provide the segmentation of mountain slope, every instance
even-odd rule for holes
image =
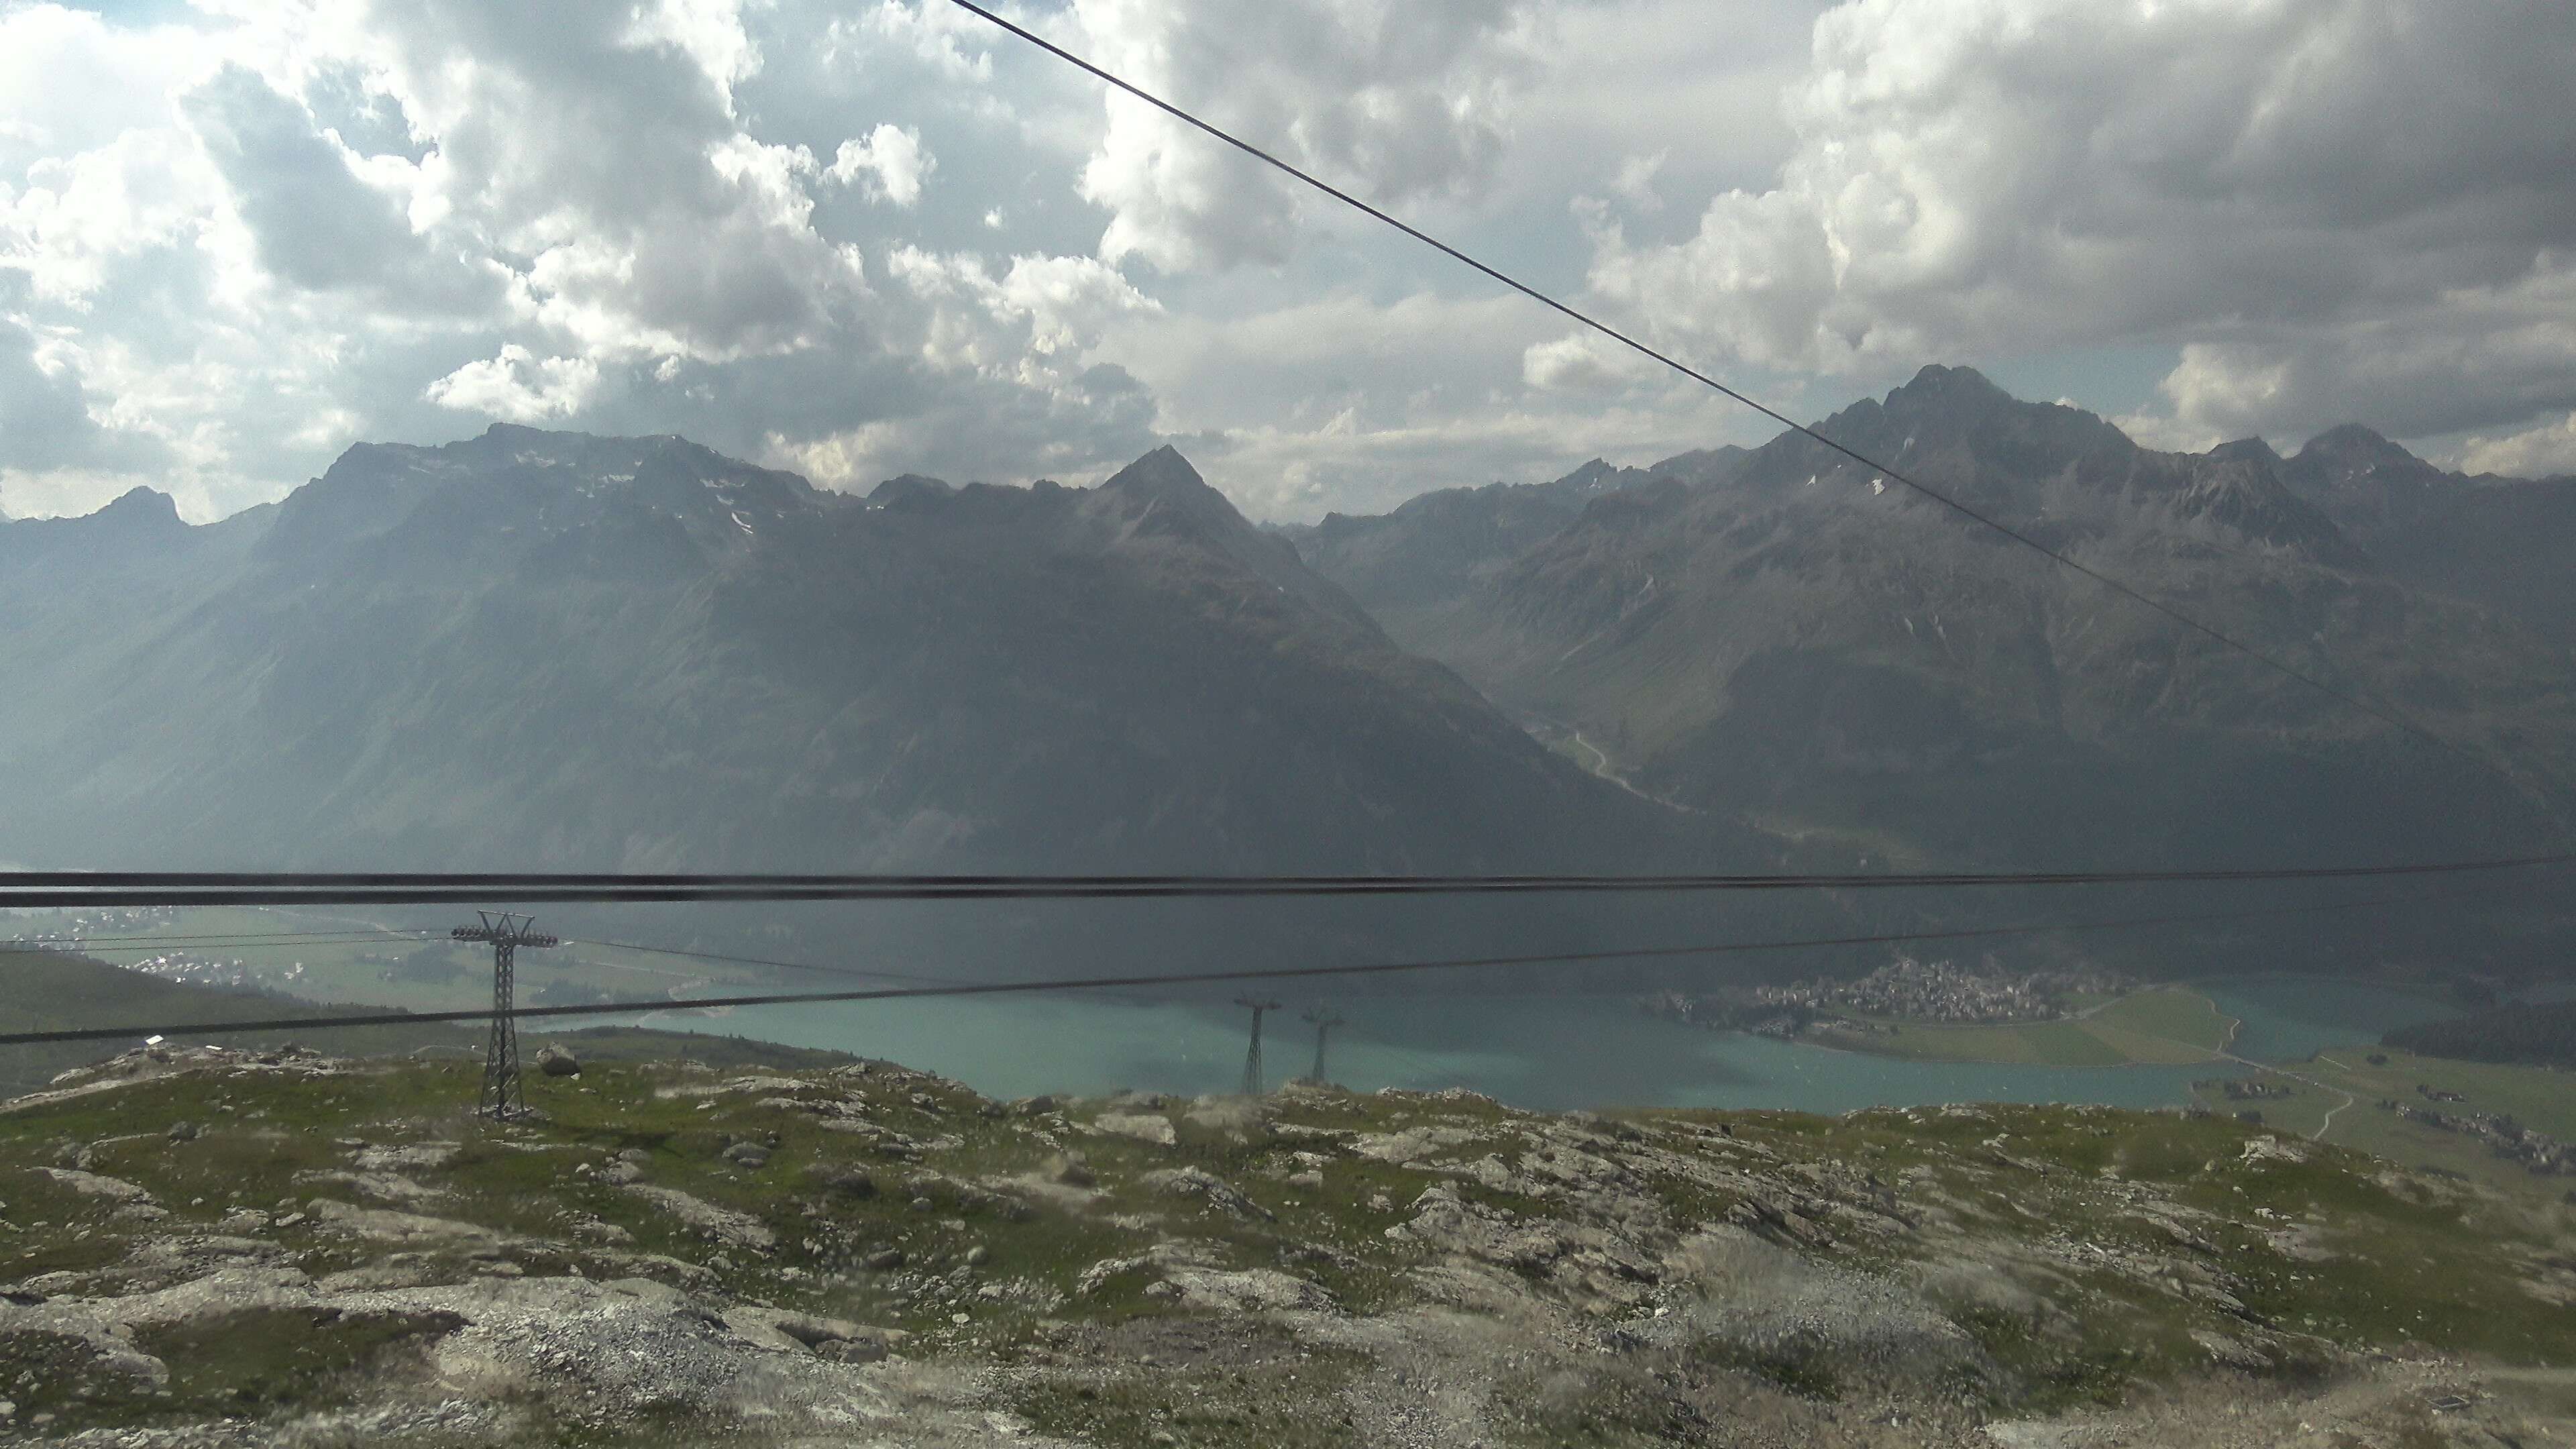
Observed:
[[[2576,647],[2576,570],[2568,566],[2570,545],[2576,542],[2576,477],[2535,480],[2469,476],[2439,470],[2367,428],[2349,424],[2315,438],[2280,468],[2284,482],[2330,517],[2390,576],[2425,589],[2488,604],[2569,646]]]
[[[1731,447],[1679,456],[1649,469],[1615,468],[1599,459],[1548,483],[1447,489],[1419,495],[1382,516],[1327,515],[1319,524],[1284,531],[1310,565],[1351,592],[1377,617],[1452,604],[1500,567],[1562,530],[1594,499],[1628,488],[1672,477],[1708,481],[1721,477],[1745,454]]]
[[[1928,368],[1908,386],[1841,411],[1820,430],[2351,693],[2382,700],[2460,744],[2457,753],[2423,743],[2084,579],[1795,433],[1754,450],[1716,479],[1655,481],[1594,499],[1551,539],[1478,568],[1479,582],[1444,607],[1384,614],[1402,643],[1453,664],[1507,709],[1571,724],[1644,789],[1716,814],[1922,861],[2060,865],[2394,858],[2515,849],[2564,838],[2554,820],[2576,780],[2576,670],[2564,645],[2510,614],[2388,570],[2259,443],[2182,456],[2142,450],[2104,420],[2068,407],[2020,403],[1968,369]]]
[[[0,667],[19,685],[0,706],[0,780],[14,804],[0,831],[0,858],[49,863],[243,866],[1374,871],[1519,868],[1637,858],[1675,845],[1663,817],[1539,749],[1446,670],[1408,656],[1282,541],[1253,529],[1169,449],[1090,489],[890,484],[881,502],[842,497],[670,438],[612,439],[504,427],[444,448],[361,446],[263,517],[191,530],[145,497],[71,523],[0,523],[0,607],[29,622],[0,639]]]

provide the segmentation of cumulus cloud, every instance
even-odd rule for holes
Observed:
[[[1175,6],[1147,0],[1077,0],[1075,11],[1094,59],[1148,90],[1274,148],[1286,159],[1386,204],[1470,189],[1488,177],[1504,145],[1502,116],[1510,91],[1531,69],[1522,26],[1525,6],[1510,0],[1466,0],[1440,5],[1283,5],[1253,0]],[[1303,196],[1293,185],[1131,97],[1110,95],[1107,131],[1083,172],[1082,193],[1112,213],[1099,253],[1112,261],[1133,255],[1169,270],[1285,260]]]
[[[413,229],[413,168],[394,157],[372,166],[324,128],[304,105],[280,93],[253,71],[228,64],[180,97],[180,108],[229,191],[231,206],[255,247],[257,260],[269,277],[312,292],[358,288],[400,289],[402,306],[414,310],[487,308],[499,300],[498,269],[477,267],[452,252],[443,258]]]
[[[1633,155],[1621,161],[1610,181],[1611,190],[1645,212],[1657,212],[1663,208],[1663,199],[1656,187],[1657,175],[1671,159],[1670,148],[1665,148],[1649,154]]]
[[[532,7],[500,0],[185,0],[138,17],[0,0],[0,479],[18,510],[82,506],[147,481],[199,518],[276,496],[358,438],[441,441],[488,417],[690,437],[843,484],[902,470],[997,478],[1092,476],[1177,438],[1241,503],[1271,517],[1385,505],[1423,487],[1547,475],[1601,452],[1624,462],[1768,433],[1757,421],[1366,223],[937,0],[675,0]],[[1784,406],[1820,412],[1925,359],[2145,356],[2110,406],[2157,440],[2303,434],[2352,419],[2529,471],[2558,456],[2576,374],[2576,154],[2557,105],[2576,13],[2540,0],[2435,8],[2431,0],[1746,0],[1713,26],[1704,0],[1470,0],[1460,3],[1077,0],[1024,12],[1033,27],[1552,288],[1575,289]]]
[[[1640,382],[1667,376],[1659,364],[1586,330],[1528,347],[1522,354],[1522,378],[1532,388],[1579,393],[1600,393],[1624,389]]]
[[[988,436],[992,448],[1151,444],[1132,399],[1087,372],[1085,327],[1141,298],[1101,262],[1005,239],[1011,261],[944,297],[871,287],[870,263],[916,242],[820,202],[845,192],[884,199],[889,220],[919,211],[935,161],[920,124],[888,122],[855,139],[815,133],[801,118],[845,114],[861,92],[924,69],[921,92],[992,75],[990,60],[943,21],[898,3],[839,20],[807,6],[671,0],[637,6],[526,7],[487,0],[340,6],[206,4],[147,25],[41,4],[0,10],[0,456],[14,498],[77,507],[142,481],[170,489],[199,517],[274,496],[352,440],[452,436],[462,415],[652,431],[684,426],[714,445],[777,457],[960,388],[1049,437]],[[1035,145],[972,108],[932,115],[971,128],[985,157]],[[1071,206],[1078,137],[1052,140],[1056,189]],[[942,356],[926,339],[960,329],[980,334],[974,358]],[[994,388],[1034,390],[1029,407],[997,404]],[[1069,399],[1102,398],[1097,427]],[[904,467],[942,466],[934,448]]]
[[[1100,353],[1134,373],[1163,402],[1164,417],[1186,419],[1181,445],[1215,483],[1257,518],[1309,519],[1324,511],[1377,512],[1425,489],[1555,477],[1598,454],[1638,464],[1700,446],[1756,437],[1731,405],[1700,388],[1670,384],[1649,373],[1607,388],[1535,387],[1524,376],[1530,354],[1560,342],[1557,319],[1506,294],[1454,299],[1416,294],[1385,304],[1344,292],[1227,319],[1221,327],[1175,312],[1132,316],[1108,329]],[[1615,377],[1625,365],[1605,355],[1596,361]]]
[[[2159,384],[2177,420],[2225,437],[2263,431],[2301,438],[2342,422],[2363,421],[2396,436],[2428,436],[2471,428],[2492,429],[2576,405],[2576,256],[2543,251],[2528,271],[2502,284],[2464,286],[2323,325],[2246,327],[2241,336],[2183,345],[2178,365]]]
[[[842,141],[826,174],[842,185],[859,185],[900,207],[913,207],[920,201],[923,180],[935,166],[935,159],[923,149],[917,130],[880,123],[868,137]]]
[[[432,383],[424,393],[428,400],[444,407],[525,423],[561,419],[580,411],[597,391],[601,377],[597,363],[587,358],[553,357],[537,359],[518,343],[505,344],[496,357],[468,363]]]
[[[831,311],[863,290],[859,255],[809,226],[811,153],[750,135],[733,109],[732,92],[760,63],[727,6],[669,4],[634,21],[617,10],[559,6],[534,25],[520,6],[454,1],[385,7],[358,45],[359,56],[420,132],[434,137],[444,164],[438,183],[458,226],[508,266],[516,316],[605,359],[651,354],[720,359],[813,344],[832,326]]]
[[[2474,436],[2466,440],[2458,464],[2465,472],[2522,477],[2576,476],[2576,410],[2563,418],[2499,437]]]
[[[981,258],[969,253],[938,254],[905,247],[889,258],[891,275],[932,308],[920,345],[924,358],[942,366],[972,368],[989,375],[1013,374],[1031,382],[1058,380],[1067,374],[1061,360],[1076,353],[1120,314],[1157,311],[1156,305],[1107,264],[1086,257],[1019,256],[996,278]]]
[[[92,412],[83,380],[68,357],[44,357],[38,339],[21,327],[0,319],[0,471],[37,472],[61,469],[129,468],[163,462],[167,454],[156,439],[104,426]]]
[[[989,27],[955,7],[932,0],[880,0],[876,6],[857,15],[831,19],[824,32],[826,54],[838,58],[849,55],[875,61],[888,51],[907,52],[947,81],[988,82],[995,72],[988,42],[994,37]]]
[[[1809,67],[1785,98],[1798,143],[1772,187],[1731,189],[1710,201],[1693,236],[1664,244],[1631,240],[1615,219],[1595,225],[1592,286],[1689,346],[1766,365],[1849,374],[1936,357],[2159,341],[2186,349],[2165,390],[2185,423],[2292,430],[2338,410],[2404,403],[2385,425],[2406,432],[2473,426],[2565,390],[2564,248],[2576,225],[2576,134],[2557,105],[2533,103],[2576,57],[2576,11],[2550,0],[2458,7],[2407,0],[2179,0],[2111,7],[2082,0],[1856,0],[1818,20]],[[2473,365],[2555,353],[2556,386],[2492,386],[2492,369]],[[2428,338],[2418,324],[2466,308],[2520,336],[2494,352],[2453,325]]]

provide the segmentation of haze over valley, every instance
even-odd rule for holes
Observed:
[[[2576,483],[2446,476],[2358,426],[2328,432],[2286,460],[2256,441],[2192,455],[2141,450],[2099,417],[2013,399],[1968,368],[1938,368],[1819,424],[1962,499],[2436,736],[2431,744],[2030,553],[1799,438],[1420,498],[1388,514],[1257,529],[1170,447],[1087,487],[963,485],[909,475],[843,494],[667,436],[621,440],[508,426],[437,448],[361,444],[283,501],[196,526],[145,490],[84,517],[0,523],[0,603],[26,625],[0,641],[0,666],[28,684],[0,700],[0,755],[16,806],[0,826],[0,856],[43,867],[1368,874],[2384,864],[2546,853],[2571,803],[2576,634],[2548,563],[2576,540]],[[1623,946],[1729,935],[1994,922],[1997,902],[1849,900],[1701,907],[1649,899],[1474,910],[1284,910],[1251,951],[1283,960],[1359,947]],[[2150,976],[2308,967],[2539,972],[2559,928],[2510,899],[2490,906],[2222,924],[2156,942],[2009,940],[1979,948],[2019,961],[2110,956]],[[1004,951],[1020,975],[1195,953],[1191,926],[967,948],[899,931],[874,940],[952,961]],[[2057,901],[2003,912],[2044,922]]]
[[[1734,1449],[2511,1449],[2576,1442],[2576,130],[2576,9],[2561,0],[1475,0],[605,0],[316,5],[0,0],[0,1441],[81,1448]]]

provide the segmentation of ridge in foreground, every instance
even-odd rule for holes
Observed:
[[[2576,1427],[2548,1395],[2576,1354],[2576,1258],[2564,1211],[2210,1117],[2051,1106],[1875,1110],[1834,1119],[1779,1113],[1528,1114],[1464,1092],[1358,1094],[1303,1084],[1264,1098],[990,1102],[954,1083],[882,1062],[743,1072],[680,1062],[617,1063],[530,1081],[538,1123],[497,1129],[465,1115],[474,1067],[203,1049],[116,1057],[0,1108],[0,1171],[11,1183],[0,1344],[14,1429],[63,1442],[198,1444],[386,1442],[1228,1444],[2183,1444],[2536,1442]]]

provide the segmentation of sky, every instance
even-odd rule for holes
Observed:
[[[1378,511],[1428,488],[1553,478],[1594,455],[1635,464],[1777,428],[1219,146],[940,0],[400,0],[177,0],[86,8],[0,0],[0,509],[21,517],[87,511],[139,484],[163,489],[200,522],[285,495],[355,441],[448,442],[501,421],[611,433],[675,433],[845,489],[900,474],[1085,483],[1170,442],[1255,519]],[[2286,451],[2330,425],[2362,420],[2447,465],[2526,476],[2576,468],[2576,6],[2535,0],[1033,0],[1006,15],[1804,419],[1941,363],[1976,365],[2022,396],[2073,401],[2171,449],[2260,433]]]

